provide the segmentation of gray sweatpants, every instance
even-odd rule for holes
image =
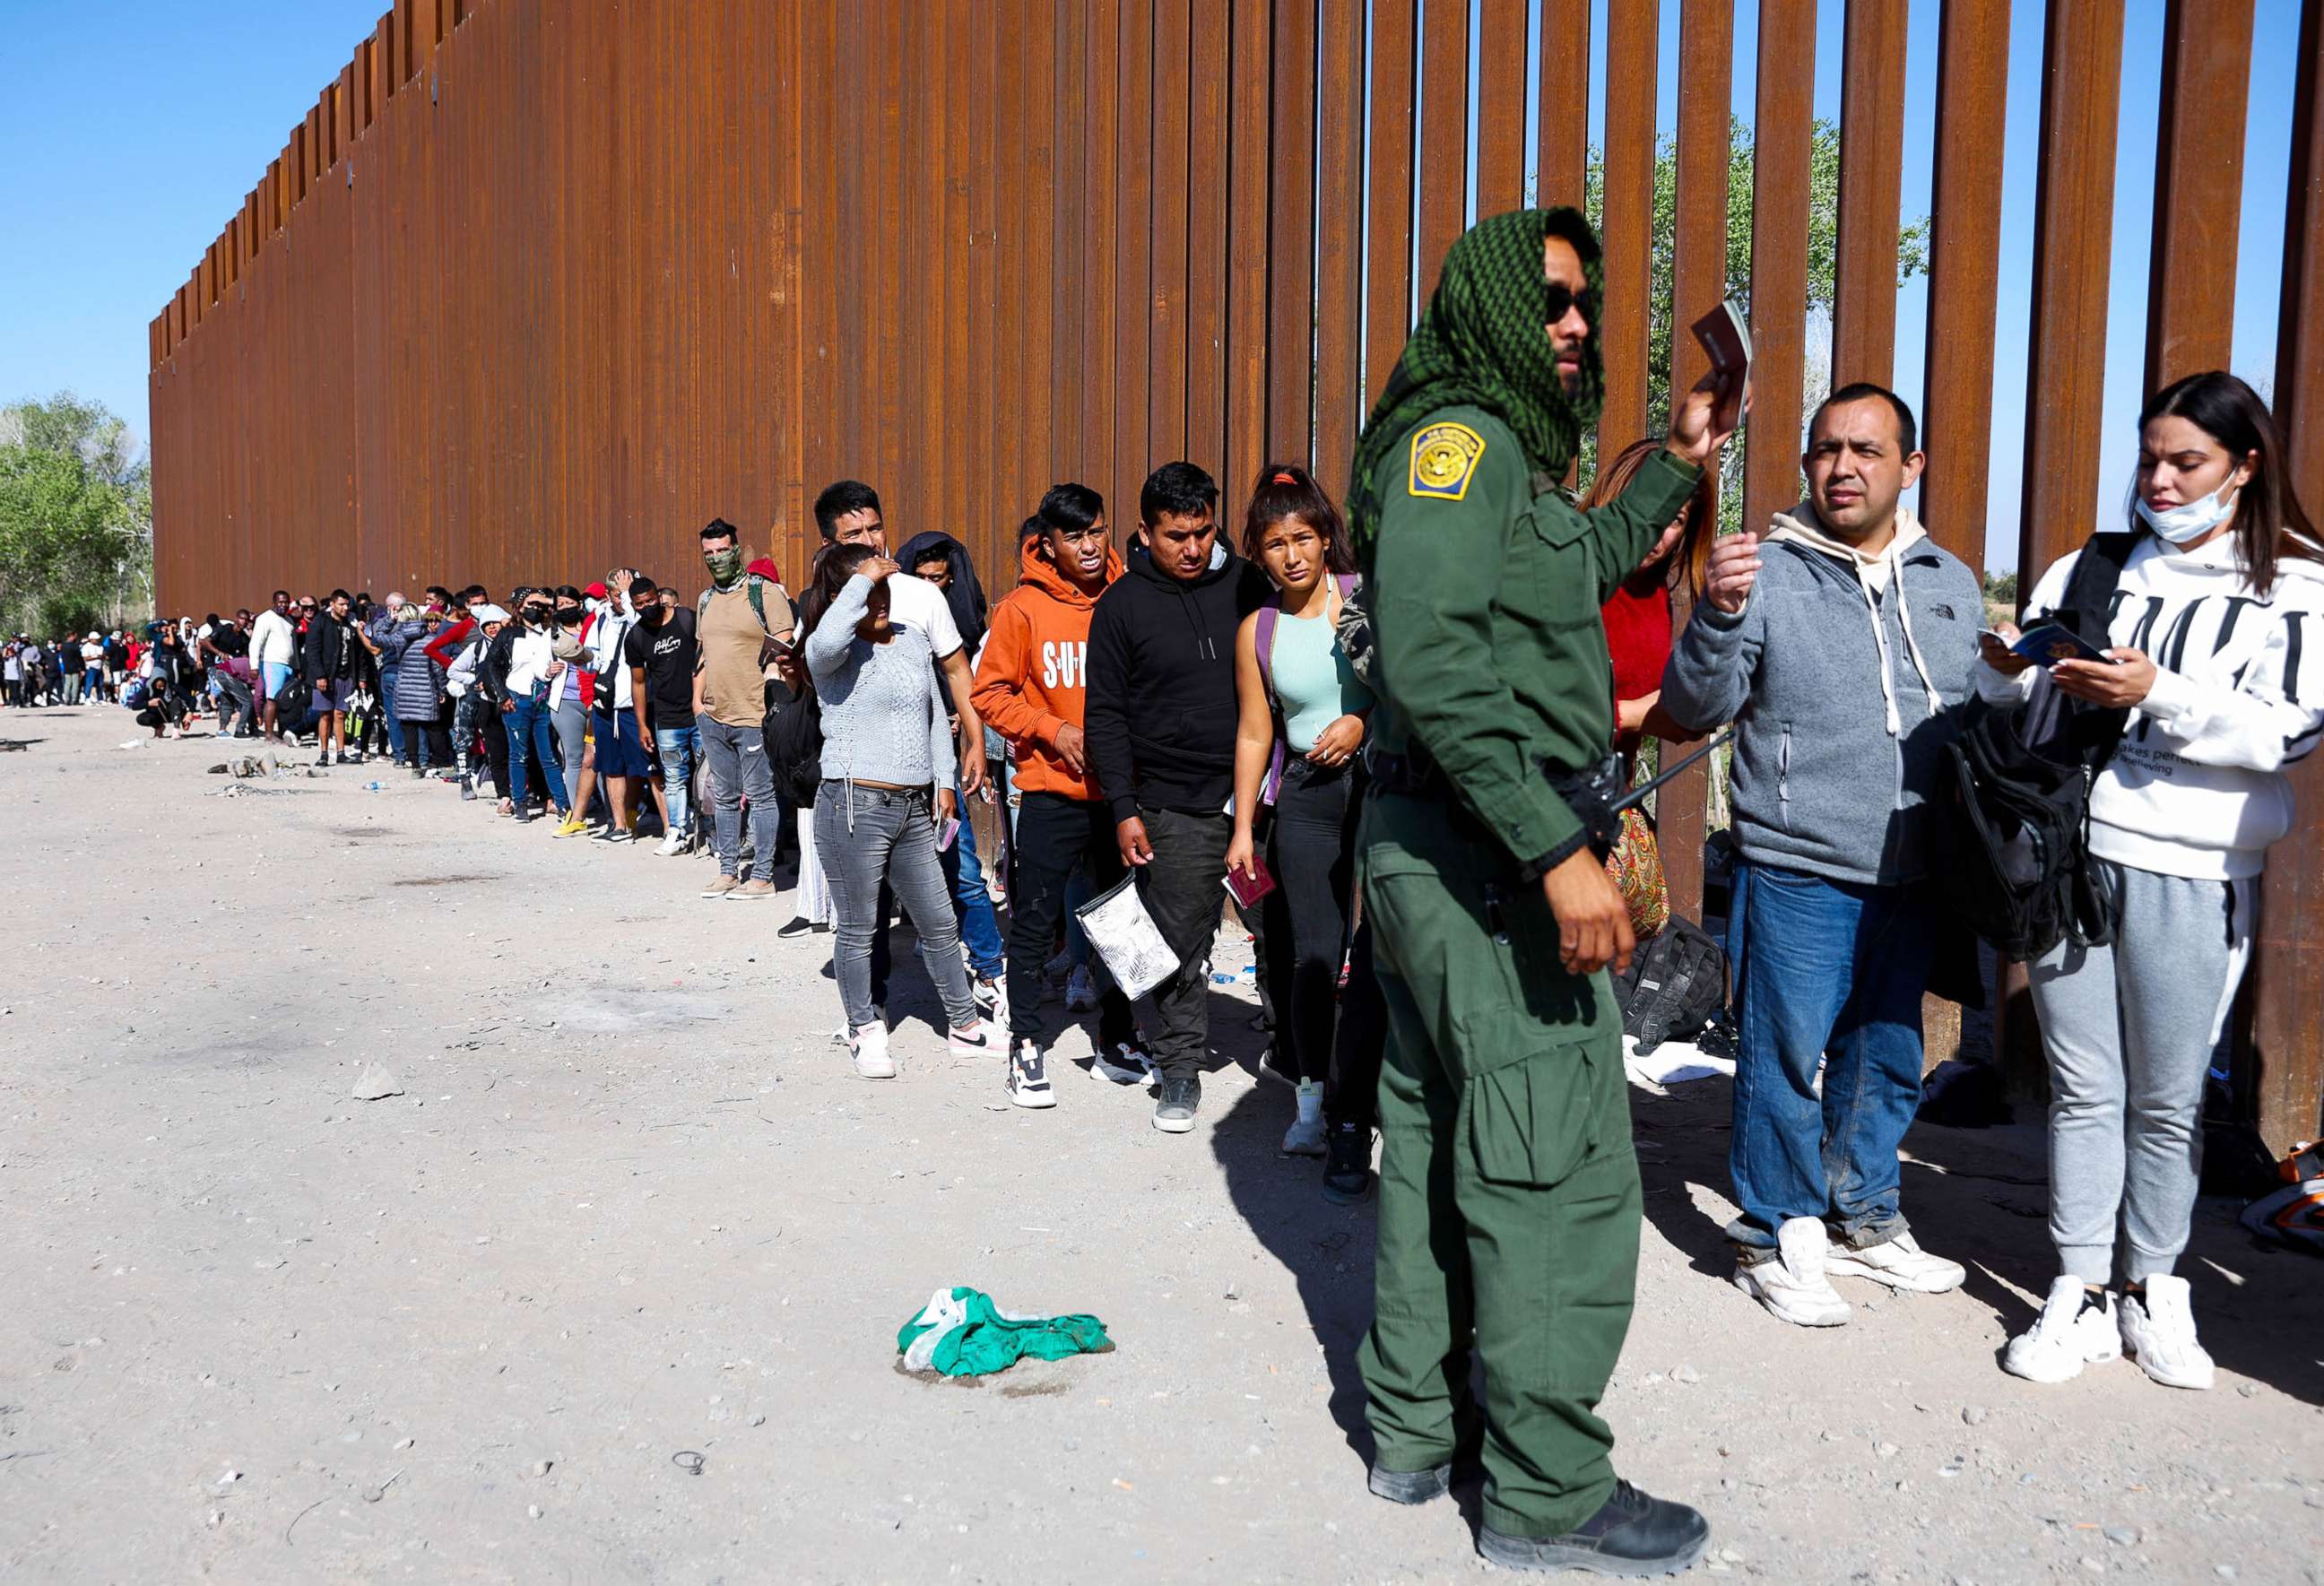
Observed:
[[[2094,1285],[2112,1281],[2118,1240],[2126,1282],[2169,1274],[2186,1244],[2201,1164],[2200,1102],[2205,1074],[2250,955],[2255,884],[2172,877],[2093,859],[2100,885],[2119,899],[2116,943],[2088,949],[2062,944],[2029,967],[2031,989],[2045,1045],[2053,1094],[2050,1109],[2051,1233],[2065,1273]]]

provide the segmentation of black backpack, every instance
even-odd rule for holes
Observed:
[[[1674,913],[1664,929],[1636,950],[1628,973],[1614,977],[1614,994],[1622,1010],[1624,1032],[1635,1038],[1639,1056],[1650,1054],[1666,1039],[1691,1039],[1723,1012],[1727,1000],[1728,963],[1721,945],[1693,922]]]
[[[820,759],[823,744],[819,702],[811,687],[795,691],[781,680],[770,680],[765,687],[766,706],[762,723],[762,748],[779,788],[799,807],[812,807],[822,777]]]
[[[1967,704],[1938,791],[1937,883],[1954,914],[1997,952],[2022,963],[2034,960],[2065,940],[2093,946],[2112,940],[2112,908],[2092,883],[2087,861],[2089,788],[2119,743],[2129,713],[2090,705],[2051,691],[2038,705],[1993,705],[1975,696]],[[2070,628],[2086,641],[2103,648],[2109,607],[2135,534],[2095,534],[2083,549],[2060,608],[2047,619]]]

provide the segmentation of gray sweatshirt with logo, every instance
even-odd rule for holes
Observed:
[[[1731,616],[1702,601],[1675,643],[1664,678],[1660,703],[1676,719],[1701,731],[1736,722],[1731,787],[1734,834],[1746,860],[1840,881],[1889,885],[1921,880],[1929,864],[1927,802],[1934,794],[1955,724],[1946,713],[1969,694],[1983,609],[1978,582],[1964,563],[1932,542],[1905,512],[1888,552],[1869,566],[1822,535],[1805,504],[1775,519],[1759,551],[1763,564],[1743,612]]]

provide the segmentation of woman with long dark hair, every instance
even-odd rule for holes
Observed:
[[[2188,1389],[2211,1387],[2214,1365],[2198,1341],[2187,1281],[2172,1271],[2186,1243],[2200,1170],[2202,1086],[2250,954],[2256,881],[2269,845],[2291,830],[2294,803],[2284,769],[2309,754],[2324,727],[2323,690],[2302,650],[2324,627],[2324,568],[2310,520],[2294,496],[2276,423],[2255,392],[2232,374],[2190,375],[2155,394],[2142,411],[2129,549],[2110,609],[2102,659],[2062,659],[2041,669],[2009,648],[2020,635],[2007,623],[1983,642],[1978,689],[1988,700],[2079,710],[2122,735],[2089,785],[2088,877],[2111,913],[2111,940],[2086,946],[2068,939],[2028,967],[2052,1079],[2050,1229],[2061,1268],[2035,1324],[2006,1347],[2005,1369],[2034,1381],[2057,1382],[2127,1352],[2154,1381]],[[2060,612],[2084,548],[2045,571],[2025,607],[2028,623]]]
[[[1617,715],[1616,749],[1630,770],[1646,733],[1660,727],[1675,739],[1693,735],[1655,715],[1661,679],[1673,647],[1672,592],[1683,585],[1698,599],[1705,588],[1709,559],[1718,530],[1717,475],[1707,471],[1682,512],[1665,528],[1637,567],[1604,604],[1600,612],[1613,667]],[[1658,438],[1633,442],[1599,469],[1582,507],[1586,512],[1612,503],[1628,488],[1641,466],[1665,446]]]
[[[1259,476],[1245,517],[1242,552],[1267,573],[1275,588],[1265,606],[1242,621],[1236,643],[1240,728],[1235,761],[1234,828],[1226,857],[1231,878],[1255,879],[1264,831],[1264,863],[1277,883],[1260,903],[1277,1033],[1275,1053],[1260,1072],[1295,1085],[1297,1109],[1281,1146],[1286,1154],[1325,1157],[1325,1191],[1337,1199],[1354,1200],[1368,1187],[1384,1022],[1367,941],[1359,929],[1343,1009],[1339,979],[1350,954],[1355,834],[1362,803],[1361,751],[1372,699],[1341,642],[1336,624],[1354,581],[1354,561],[1341,513],[1305,468],[1270,463]]]
[[[938,852],[956,823],[955,762],[946,703],[937,688],[930,637],[915,624],[894,621],[887,585],[898,565],[863,546],[828,549],[817,565],[813,622],[802,646],[819,701],[823,725],[822,780],[816,801],[816,837],[838,910],[835,964],[856,1072],[866,1079],[895,1077],[884,1014],[872,997],[872,949],[883,883],[891,887],[913,922],[928,970],[945,1006],[951,1054],[964,1057],[1005,1055],[1005,1040],[982,1019],[970,985]]]

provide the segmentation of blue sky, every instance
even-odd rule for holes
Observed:
[[[243,0],[225,8],[171,0],[0,0],[0,154],[13,245],[0,250],[0,401],[69,387],[105,402],[145,434],[146,326],[287,141],[290,129],[384,9],[383,0]],[[2102,503],[2109,516],[2126,489],[2141,373],[2163,0],[2130,0],[2125,44]],[[2259,0],[2238,266],[2236,369],[2260,384],[2272,372],[2299,0]],[[2042,0],[2015,0],[2006,137],[2002,273],[2004,281],[2030,280],[2043,12]],[[1990,561],[2014,565],[2020,481],[2015,440],[2024,411],[2027,306],[2023,294],[2005,293],[1998,329]],[[1931,201],[1930,143],[1939,9],[1934,0],[1912,0],[1904,212],[1924,215]],[[1900,294],[1898,389],[1919,405],[1926,285],[1916,281]],[[1823,0],[1818,60],[1818,112],[1838,118],[1842,0]],[[1756,5],[1739,0],[1736,30],[1735,112],[1749,120],[1755,91]],[[1661,121],[1674,128],[1678,0],[1665,0]],[[1595,34],[1602,51],[1604,0]]]

